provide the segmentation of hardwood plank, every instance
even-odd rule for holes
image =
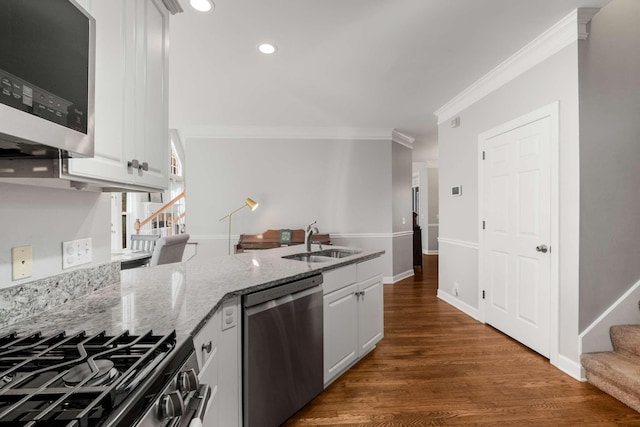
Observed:
[[[589,384],[577,381],[550,365],[548,360],[489,326],[481,324],[437,298],[437,256],[424,256],[424,269],[414,276],[394,285],[385,285],[385,337],[372,352],[287,422],[286,426],[574,426],[640,426],[640,414]]]

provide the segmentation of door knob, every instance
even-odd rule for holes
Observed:
[[[546,253],[548,252],[548,247],[545,245],[539,245],[541,246],[537,246],[536,249],[537,252]]]

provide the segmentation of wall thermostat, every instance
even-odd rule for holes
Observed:
[[[455,186],[451,187],[451,195],[454,196],[461,196],[462,188],[462,186],[458,185],[460,186]]]

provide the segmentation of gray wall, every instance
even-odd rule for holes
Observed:
[[[393,243],[392,232],[411,228],[411,150],[387,140],[275,139],[239,139],[193,138],[185,137],[186,160],[187,220],[189,233],[204,244],[215,247],[206,249],[214,256],[227,253],[227,222],[217,220],[241,205],[246,197],[251,197],[261,204],[254,213],[245,208],[233,216],[232,226],[233,242],[237,242],[237,236],[242,233],[253,234],[269,229],[302,228],[315,219],[320,232],[331,233],[334,243],[387,250],[385,278],[396,275],[394,265],[401,269],[405,262],[393,257],[396,248],[401,259],[405,245]],[[402,215],[406,217],[406,225],[401,224]],[[409,249],[408,262],[411,269],[411,253]]]
[[[616,0],[605,7],[592,19],[590,37],[580,45],[580,256],[580,331],[584,330],[619,297],[640,279],[640,48],[640,2],[636,0]]]
[[[451,128],[447,120],[439,128],[440,216],[440,237],[455,243],[440,243],[439,291],[445,292],[474,308],[478,309],[478,252],[477,248],[479,227],[478,208],[478,134],[556,101],[560,103],[560,146],[559,161],[561,170],[560,189],[560,288],[560,354],[574,361],[578,360],[577,336],[578,332],[578,226],[579,210],[578,193],[579,183],[578,160],[578,50],[577,41],[479,101],[460,113],[460,128]],[[462,184],[463,190],[461,197],[450,197],[450,187]],[[451,294],[454,282],[459,283],[460,291],[456,298]]]
[[[94,263],[102,263],[110,261],[110,198],[108,194],[38,187],[0,182],[0,223],[2,227],[0,242],[0,288],[7,287],[62,273],[62,254],[61,243],[65,241],[92,237]],[[31,278],[12,282],[11,247],[31,245],[33,252],[33,274]]]

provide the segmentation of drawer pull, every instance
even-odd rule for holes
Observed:
[[[202,351],[207,352],[205,353],[210,353],[212,349],[212,341],[210,341],[206,344],[202,344]]]

